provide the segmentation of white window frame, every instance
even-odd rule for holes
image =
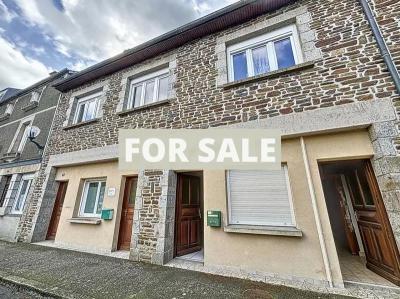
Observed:
[[[21,180],[20,180],[17,193],[14,199],[14,201],[11,212],[13,214],[22,214],[23,212],[26,201],[27,198],[30,191],[30,189],[34,176],[34,174],[24,174],[23,176],[22,174]],[[16,205],[21,194],[23,183],[23,181],[29,181],[27,186],[27,190],[21,203],[21,209],[20,211],[16,210]]]
[[[150,104],[160,101],[159,98],[159,87],[160,79],[169,78],[169,70],[170,69],[167,68],[151,73],[147,75],[138,77],[138,78],[131,80],[130,84],[130,88],[128,100],[127,105],[127,109],[132,109],[138,107],[144,106],[146,87],[147,83],[154,80],[153,98]],[[139,86],[143,86],[142,87],[140,102],[139,106],[134,107],[134,89]]]
[[[291,42],[295,64],[296,65],[303,62],[303,57],[298,33],[296,25],[292,24],[273,31],[232,45],[227,47],[228,71],[228,76],[229,82],[234,82],[233,56],[244,51],[246,54],[248,78],[255,76],[252,55],[252,50],[261,46],[266,46],[269,65],[270,68],[269,73],[278,69],[278,64],[274,46],[274,42],[284,39],[289,37]]]
[[[16,142],[21,129],[24,124],[29,123],[27,127],[25,129],[24,135],[23,135],[17,150],[17,153],[21,153],[23,150],[27,141],[27,140],[29,129],[33,122],[34,116],[21,120],[16,133],[14,137],[8,150],[8,152],[9,154],[12,150]]]
[[[94,208],[94,211],[97,211],[99,201],[99,197],[101,188],[101,183],[106,183],[106,179],[86,179],[84,182],[82,195],[80,200],[80,204],[78,216],[81,217],[96,218],[100,218],[101,216],[101,212],[100,214],[92,213],[85,213],[84,211],[86,203],[89,186],[90,183],[99,183],[99,186],[97,190],[96,196],[96,200]],[[104,204],[105,194],[104,192],[103,204]],[[105,191],[106,189],[107,185],[106,187],[105,185]]]
[[[10,115],[12,114],[14,108],[14,104],[12,103],[8,103],[6,106],[5,114]]]
[[[100,104],[100,96],[101,98],[103,92],[101,91],[96,93],[78,98],[75,110],[75,116],[74,114],[73,124],[77,124],[78,122],[78,117],[80,109],[81,106],[89,103],[95,101],[96,103],[95,113],[94,118],[93,118],[89,120],[85,120],[79,121],[79,123],[89,121],[97,118],[99,110]],[[84,116],[87,112],[87,105],[84,109],[83,116],[82,116],[84,119]]]
[[[285,225],[283,224],[279,226],[283,227],[297,227],[297,225],[296,221],[293,200],[293,196],[289,177],[287,164],[282,164],[282,168],[285,174],[286,183],[288,195],[289,204],[291,216],[291,223]],[[230,170],[226,171],[226,179],[227,197],[228,219],[228,225],[232,225],[255,226],[278,226],[274,224],[269,225],[267,224],[259,224],[237,223],[233,223],[231,222],[233,218],[232,217],[231,203],[230,184],[230,176],[229,178]]]

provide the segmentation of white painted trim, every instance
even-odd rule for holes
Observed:
[[[316,225],[321,251],[324,265],[327,279],[330,287],[333,287],[332,272],[330,265],[326,246],[323,234],[322,226],[317,205],[317,201],[316,199],[314,186],[312,180],[307,152],[305,142],[303,137],[300,137],[301,145],[303,160],[305,167],[306,174],[309,191]]]
[[[246,40],[229,46],[227,47],[228,65],[228,78],[229,82],[234,81],[233,60],[233,55],[240,53],[245,52],[247,61],[247,76],[250,77],[255,76],[254,72],[252,54],[252,50],[265,45],[267,52],[267,57],[269,65],[269,71],[274,71],[278,69],[278,64],[275,49],[273,43],[286,38],[290,38],[295,64],[296,65],[303,62],[303,58],[301,46],[296,26],[293,24],[278,29]]]
[[[145,99],[146,87],[149,82],[154,80],[153,97],[151,103],[159,101],[159,87],[160,79],[167,78],[169,77],[169,71],[168,67],[163,69],[131,80],[129,87],[129,93],[127,105],[127,109],[135,108],[134,105],[134,96],[133,91],[136,87],[141,86],[142,88],[140,101],[140,105],[135,107],[139,107],[145,105],[144,101]],[[148,104],[150,103],[145,103]]]
[[[11,212],[13,214],[18,214],[16,215],[22,214],[24,209],[25,203],[29,193],[33,178],[34,178],[34,174],[26,174],[22,176],[18,187],[18,191],[14,200],[13,206]],[[23,183],[23,181],[28,181],[27,185],[26,192],[24,195],[24,197],[21,203],[21,210],[19,211],[16,210],[16,205],[18,201],[22,189]]]
[[[79,112],[81,106],[87,104],[91,102],[95,102],[95,110],[94,117],[90,119],[81,120],[84,121],[88,121],[97,117],[99,111],[99,107],[100,99],[103,95],[103,91],[101,91],[96,93],[85,96],[77,99],[74,118],[73,120],[73,124],[76,124],[78,120],[78,116]],[[85,106],[83,116],[81,117],[84,117],[87,112],[87,106]]]
[[[11,143],[9,147],[7,152],[11,152],[12,148],[13,148],[17,138],[23,125],[27,123],[29,123],[29,124],[26,129],[26,135],[25,132],[23,137],[22,137],[20,145],[18,147],[17,151],[18,153],[22,152],[23,149],[26,143],[27,137],[27,128],[32,124],[35,117],[35,115],[32,115],[20,120],[20,123],[15,134]]]
[[[50,107],[46,109],[36,112],[31,114],[30,117],[33,117],[37,115],[48,111],[54,109],[56,109],[56,106],[51,106],[53,107]],[[16,120],[15,120],[2,125],[0,125],[0,129],[1,128],[8,126],[25,119],[26,118],[21,118]]]
[[[91,183],[98,183],[98,185],[96,193],[96,199],[94,209],[94,211],[97,211],[99,201],[99,197],[101,188],[101,184],[104,182],[106,185],[106,179],[86,179],[84,182],[84,189],[80,200],[80,204],[78,217],[80,217],[99,218],[102,214],[90,213],[85,213],[84,211],[87,199],[87,196],[90,182]],[[103,201],[104,203],[105,192],[104,194]],[[106,187],[105,185],[105,189],[106,191]]]

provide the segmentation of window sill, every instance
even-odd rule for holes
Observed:
[[[174,99],[167,99],[161,101],[145,105],[118,112],[117,114],[121,116],[138,111],[145,110],[149,108],[157,107],[160,106],[165,105],[171,102]]]
[[[99,218],[72,218],[67,220],[68,222],[76,224],[82,224],[97,225],[101,224],[101,219]]]
[[[9,113],[5,113],[1,115],[0,116],[0,122],[5,120],[9,118],[10,116],[10,114]]]
[[[244,225],[229,225],[224,227],[224,231],[230,233],[254,234],[261,235],[287,236],[290,237],[302,237],[302,231],[295,227],[291,227],[269,226],[264,226]]]
[[[36,101],[32,101],[34,102],[31,102],[21,108],[22,110],[26,112],[27,111],[31,110],[37,107],[38,106],[38,102]]]
[[[7,152],[9,153],[4,153],[1,157],[0,159],[5,161],[7,162],[11,162],[19,158],[20,157],[20,153],[16,152]]]
[[[94,119],[74,124],[73,124],[63,127],[63,130],[67,130],[83,126],[97,122],[101,119],[100,118],[96,118]]]
[[[307,69],[314,67],[316,61],[310,61],[308,62],[303,63],[287,68],[281,69],[264,74],[251,77],[240,80],[227,83],[220,86],[224,89],[228,89],[246,84],[256,82],[262,80],[274,78],[287,74]]]

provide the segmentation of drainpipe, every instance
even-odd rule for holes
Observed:
[[[323,234],[322,226],[318,209],[317,202],[315,194],[315,189],[312,180],[307,151],[304,139],[303,137],[300,137],[301,148],[302,152],[303,160],[305,168],[307,181],[311,199],[312,207],[316,224],[317,232],[321,249],[322,256],[325,270],[327,279],[330,287],[333,287],[332,272],[329,261],[326,245]]]
[[[383,59],[393,80],[398,93],[400,95],[400,76],[392,57],[383,37],[374,15],[372,10],[367,0],[359,0],[360,3],[367,20],[372,30],[372,32],[375,38]]]

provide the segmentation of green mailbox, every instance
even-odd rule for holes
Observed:
[[[207,225],[211,227],[221,227],[221,211],[209,211],[211,210],[207,211]]]
[[[113,209],[103,209],[101,212],[101,219],[106,220],[112,220],[114,211]]]

